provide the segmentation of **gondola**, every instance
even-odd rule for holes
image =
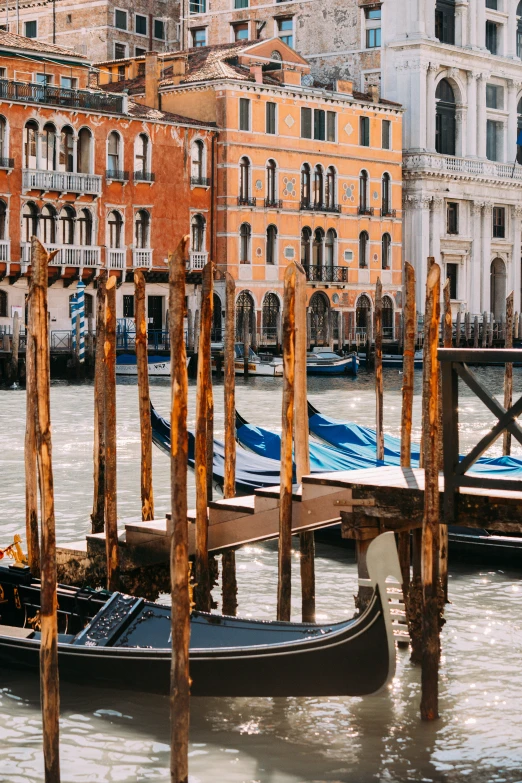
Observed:
[[[386,579],[391,577],[400,583],[401,576],[393,533],[377,537],[370,547],[367,556],[369,574],[374,593],[366,611],[351,620],[323,625],[259,621],[194,612],[191,618],[190,659],[191,692],[195,696],[269,697],[282,696],[360,696],[374,693],[385,687],[395,673],[395,649],[391,611],[386,589]],[[58,589],[59,623],[58,651],[59,671],[62,680],[162,694],[169,694],[171,659],[171,608],[117,592],[110,594],[60,585]],[[39,671],[40,634],[39,629],[40,582],[32,577],[28,568],[0,565],[0,591],[3,597],[0,606],[0,663],[1,669],[18,668]]]

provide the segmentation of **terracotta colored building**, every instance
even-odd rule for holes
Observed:
[[[107,80],[107,69],[125,66],[127,79],[118,88],[128,90],[133,100],[168,111],[183,112],[203,122],[217,122],[219,133],[215,166],[217,174],[217,232],[214,258],[219,268],[228,269],[236,279],[239,334],[246,317],[258,345],[273,342],[281,309],[284,269],[294,259],[304,264],[309,282],[308,302],[312,342],[329,343],[334,335],[342,335],[345,341],[364,334],[373,309],[373,292],[378,275],[383,281],[386,335],[392,339],[401,310],[402,244],[402,111],[400,105],[381,99],[375,87],[367,95],[356,92],[350,81],[339,81],[327,86],[315,83],[308,63],[278,37],[267,41],[243,42],[148,57],[145,77],[138,74],[140,60],[100,64],[100,80]],[[220,284],[216,284],[216,329],[220,326],[222,307]]]
[[[48,249],[59,249],[49,271],[49,306],[54,340],[61,340],[71,328],[69,301],[79,279],[87,284],[87,313],[92,310],[95,282],[101,268],[105,267],[118,278],[117,315],[122,319],[133,316],[133,268],[144,268],[147,280],[149,329],[160,334],[166,327],[168,300],[168,254],[188,230],[193,216],[195,252],[187,259],[189,282],[199,280],[199,272],[208,256],[213,217],[211,194],[206,182],[191,186],[190,149],[201,149],[210,158],[215,132],[211,124],[136,104],[125,95],[89,88],[90,64],[65,49],[0,31],[0,147],[0,329],[9,325],[16,309],[22,317],[28,282],[31,235],[37,234]]]

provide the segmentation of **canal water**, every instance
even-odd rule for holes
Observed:
[[[193,699],[191,715],[190,783],[402,783],[406,781],[496,783],[522,781],[522,569],[450,563],[449,599],[442,639],[440,721],[425,725],[419,718],[420,670],[409,663],[408,651],[398,651],[397,675],[387,692],[370,698]],[[62,685],[61,744],[62,781],[69,783],[131,783],[169,780],[169,699],[90,688],[87,682],[81,686]],[[87,532],[92,493],[93,385],[55,382],[52,387],[53,450],[58,540],[78,541]],[[0,670],[0,783],[41,783],[43,774],[38,684],[35,677]],[[23,391],[0,391],[0,546],[9,544],[15,532],[24,532],[24,483],[23,450],[25,396]],[[138,389],[132,381],[118,385],[118,517],[140,514]],[[237,553],[240,614],[252,617],[275,618],[277,555],[274,543],[243,548]],[[328,622],[352,615],[357,571],[350,551],[318,544],[316,568],[318,620]],[[309,379],[309,399],[323,413],[372,427],[375,415],[373,375],[362,370],[358,379]],[[259,378],[237,383],[237,408],[246,419],[266,427],[280,428],[281,381]],[[475,397],[464,395],[459,404],[463,450],[491,426],[493,418]],[[385,431],[399,435],[401,376],[397,370],[385,370]],[[167,457],[154,450],[154,488],[157,516],[167,511],[169,499],[169,470]],[[168,416],[170,391],[168,381],[152,381],[151,399],[159,411]],[[223,416],[222,385],[215,385],[216,437],[222,436]],[[493,368],[482,371],[481,378],[492,389],[501,391],[502,371]],[[413,437],[419,438],[421,373],[417,373]],[[298,559],[295,555],[293,619],[299,619]],[[195,386],[190,386],[189,418],[194,423]],[[515,393],[522,393],[522,379],[516,370]],[[190,504],[194,501],[193,480],[190,476]],[[490,453],[499,454],[499,443]]]

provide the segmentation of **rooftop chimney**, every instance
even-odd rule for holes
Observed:
[[[379,89],[377,86],[373,85],[369,85],[368,88],[368,94],[373,102],[379,102]]]
[[[179,84],[185,75],[186,74],[187,58],[186,56],[181,56],[175,58],[172,62],[172,80],[174,84]]]
[[[250,74],[254,76],[255,82],[258,83],[262,84],[263,82],[263,77],[262,66],[260,65],[251,65],[250,68]]]
[[[145,59],[145,104],[151,108],[155,109],[159,109],[159,89],[158,66],[158,53],[155,51],[146,52]]]

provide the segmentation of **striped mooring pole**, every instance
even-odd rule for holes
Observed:
[[[76,333],[77,311],[77,296],[75,293],[71,298],[71,315],[72,337],[72,351],[74,355],[76,351]]]
[[[81,279],[77,285],[77,304],[76,308],[77,316],[79,319],[79,363],[85,363],[85,294],[84,296],[85,289],[85,285]]]

